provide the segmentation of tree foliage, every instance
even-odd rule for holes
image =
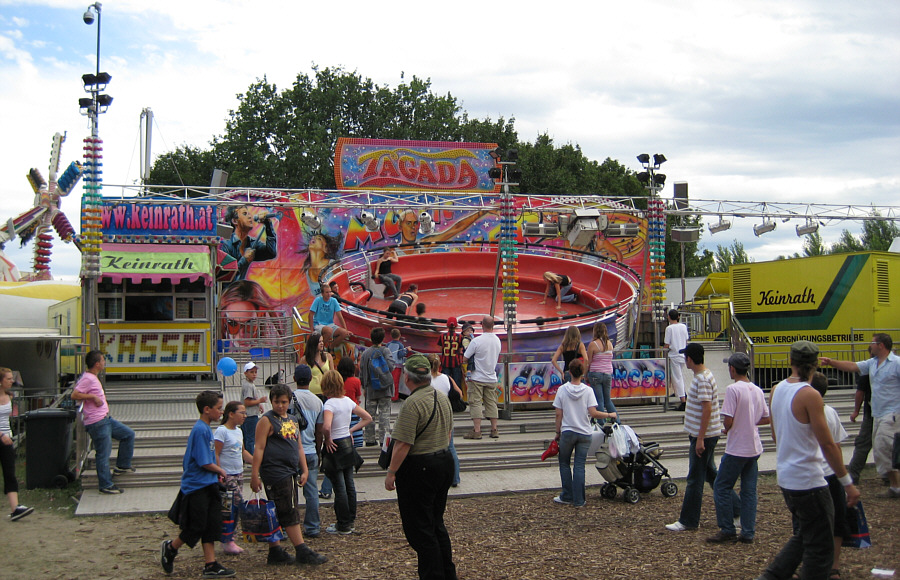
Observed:
[[[730,267],[734,265],[743,264],[752,262],[745,250],[743,244],[735,239],[730,246],[717,245],[717,248],[714,257],[716,272],[728,272]]]

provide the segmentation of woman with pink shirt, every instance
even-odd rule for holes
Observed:
[[[593,327],[593,339],[589,345],[587,351],[588,370],[587,381],[593,388],[597,402],[597,409],[610,413],[617,413],[616,408],[612,401],[611,394],[611,384],[613,371],[612,362],[614,354],[612,343],[609,339],[606,324],[599,320]],[[616,417],[616,423],[621,422]]]

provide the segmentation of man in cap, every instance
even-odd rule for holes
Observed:
[[[676,532],[697,529],[699,525],[702,503],[704,481],[713,487],[717,473],[714,458],[714,453],[722,428],[720,416],[716,379],[713,374],[704,364],[704,347],[697,343],[690,343],[679,352],[684,355],[687,366],[695,374],[687,394],[684,424],[684,429],[689,435],[690,446],[689,459],[689,468],[683,502],[679,519],[665,528]]]
[[[260,417],[265,411],[263,403],[267,402],[267,397],[255,384],[258,372],[258,368],[256,364],[251,361],[245,364],[243,368],[244,378],[242,385],[241,397],[246,408],[247,416],[242,428],[244,441],[244,447],[249,453],[253,454],[255,450],[255,435],[256,427]]]
[[[394,448],[385,480],[385,490],[397,490],[398,506],[405,535],[411,547],[417,552],[419,579],[434,578],[456,579],[456,568],[453,562],[451,541],[443,519],[449,489],[454,475],[454,462],[448,447],[453,426],[452,410],[448,398],[431,387],[431,365],[425,356],[416,354],[406,360],[407,382],[412,392],[401,408],[392,433]]]
[[[319,453],[322,447],[323,437],[322,429],[324,420],[323,403],[316,395],[310,392],[309,385],[312,377],[311,368],[303,364],[295,366],[294,379],[297,388],[292,395],[297,409],[305,416],[307,427],[301,433],[301,439],[302,449],[306,459],[309,475],[303,487],[303,491],[305,502],[305,512],[303,524],[303,535],[308,538],[314,538],[320,536],[319,496],[318,498],[317,478],[319,467]]]
[[[792,344],[790,351],[791,375],[773,388],[771,395],[771,421],[773,438],[776,442],[776,470],[778,483],[792,517],[792,535],[759,578],[763,580],[789,579],[802,564],[801,573],[802,578],[827,578],[832,570],[834,551],[834,507],[824,474],[822,456],[834,471],[844,488],[849,506],[855,505],[860,495],[844,466],[839,445],[834,442],[826,420],[824,404],[821,395],[809,384],[817,367],[819,348],[809,341],[798,341]]]
[[[757,497],[758,459],[763,450],[758,426],[769,424],[769,410],[762,390],[749,380],[750,358],[744,353],[736,353],[722,362],[727,362],[730,378],[735,382],[727,387],[721,414],[727,441],[714,485],[714,496],[719,532],[706,540],[712,543],[732,542],[739,540],[743,543],[753,543],[755,532]],[[741,481],[741,490],[739,499],[735,497],[734,486],[739,476]],[[740,516],[741,534],[737,537],[734,519]]]
[[[826,357],[821,358],[822,364],[830,365],[839,370],[849,372],[857,372],[869,376],[871,388],[871,406],[873,421],[872,442],[876,467],[880,476],[889,478],[890,487],[883,497],[900,498],[900,470],[893,468],[892,456],[895,434],[900,432],[900,358],[892,352],[893,345],[891,336],[885,333],[875,333],[868,348],[871,358],[858,362],[836,360]]]

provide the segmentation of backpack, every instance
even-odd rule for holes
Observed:
[[[378,391],[393,388],[394,383],[391,368],[384,355],[382,348],[375,348],[369,362],[369,384],[373,390]]]
[[[292,394],[291,399],[291,403],[288,412],[291,415],[295,417],[299,424],[299,429],[301,432],[306,430],[309,424],[305,416],[302,412],[302,409],[295,394]]]

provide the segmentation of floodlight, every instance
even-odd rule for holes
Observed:
[[[642,164],[649,164],[650,158],[649,154],[644,153],[646,154],[641,154],[637,156],[637,160]]]
[[[776,229],[776,224],[774,221],[768,220],[764,220],[762,224],[755,225],[753,228],[754,234],[758,237],[764,234],[772,231]]]
[[[301,215],[301,221],[309,228],[313,230],[317,230],[321,229],[322,225],[321,221],[316,214],[306,210],[304,210]]]
[[[653,158],[654,160],[654,165],[657,167],[666,162],[667,161],[666,157],[662,154],[654,154]]]
[[[366,210],[360,212],[360,221],[368,232],[375,232],[379,230],[380,226],[380,220],[378,220],[373,212],[365,211]]]
[[[806,224],[802,226],[798,224],[796,227],[796,233],[798,237],[811,234],[816,233],[819,228],[819,224],[816,222],[811,220],[807,220]]]
[[[419,215],[419,223],[420,221],[419,233],[423,235],[428,235],[434,233],[434,225],[433,220],[430,214],[426,211],[422,211]]]
[[[724,220],[720,215],[719,221],[714,224],[709,224],[708,228],[711,234],[719,233],[727,230],[732,226],[732,222],[728,220]]]
[[[560,233],[558,224],[554,223],[545,223],[527,222],[523,224],[523,235],[526,237],[540,237],[544,238],[549,237],[558,237]]]

